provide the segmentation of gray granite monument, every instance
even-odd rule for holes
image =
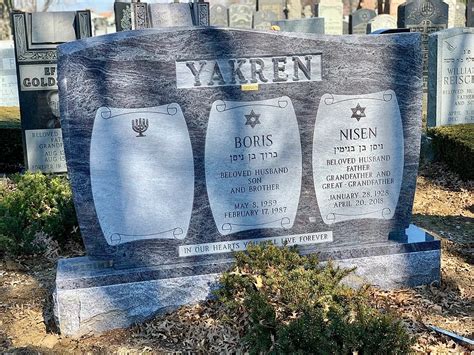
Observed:
[[[17,79],[15,63],[15,59],[14,46],[12,41],[0,41],[0,106],[19,106],[18,90],[17,85]]]
[[[177,27],[189,27],[193,26],[193,18],[192,11],[191,7],[189,3],[154,3],[148,5],[150,22],[150,28]]]
[[[397,20],[395,17],[388,14],[383,14],[377,16],[370,20],[368,24],[367,25],[367,33],[371,33],[379,30],[388,29],[396,29],[397,27]]]
[[[252,29],[252,22],[254,9],[251,5],[237,4],[231,4],[228,9],[229,27],[236,28]]]
[[[313,17],[315,18],[307,18],[295,20],[286,20],[272,21],[272,25],[279,26],[280,30],[286,32],[312,33],[315,34],[324,34],[324,24],[325,18],[319,18]]]
[[[457,2],[456,7],[454,23],[454,27],[465,27],[466,25],[466,19],[465,14],[466,10],[466,6],[465,4],[461,2]]]
[[[66,166],[60,122],[58,90],[57,81],[57,45],[66,42],[92,36],[90,11],[78,11],[76,12],[47,12],[35,13],[13,12],[12,17],[12,27],[14,36],[19,98],[26,167],[31,171],[40,171],[48,173],[60,173],[66,171]]]
[[[368,22],[376,16],[376,12],[374,10],[364,9],[360,9],[349,15],[349,34],[367,34],[367,26]]]
[[[286,0],[259,0],[258,3],[258,11],[270,11],[276,14],[279,17],[276,19],[286,19],[285,12],[284,12],[286,4]]]
[[[397,24],[399,28],[408,28],[412,32],[418,32],[422,33],[423,73],[424,80],[423,85],[424,92],[427,93],[428,87],[428,37],[430,33],[436,32],[447,28],[448,24],[448,5],[441,0],[412,0],[403,4],[398,7],[398,20]]]
[[[360,277],[385,288],[419,285],[439,280],[440,243],[410,224],[420,149],[422,77],[420,33],[345,37],[295,33],[211,28],[183,28],[122,32],[62,45],[59,50],[59,80],[62,124],[69,173],[78,219],[88,256],[59,260],[55,296],[55,312],[62,334],[78,335],[126,326],[144,320],[158,312],[206,298],[221,272],[232,264],[232,251],[245,250],[249,244],[269,241],[277,245],[298,245],[302,254],[319,253],[321,260],[335,259],[342,266],[357,266]]]
[[[428,108],[428,126],[435,126],[474,123],[474,28],[454,28],[431,34],[429,38],[429,85]]]
[[[116,0],[114,4],[115,21],[116,31],[120,31],[142,29],[149,27],[148,10],[147,3],[134,0],[128,1],[120,0]]]

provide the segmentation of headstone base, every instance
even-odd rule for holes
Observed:
[[[133,268],[127,269],[114,269],[111,262],[95,261],[86,257],[59,260],[54,297],[56,319],[62,334],[70,336],[80,336],[128,326],[145,320],[156,314],[172,310],[182,305],[196,303],[209,297],[216,286],[219,274],[231,265],[232,260],[228,259],[220,263],[185,266]],[[355,274],[356,283],[368,282],[384,289],[410,287],[440,281],[440,266],[441,246],[440,241],[412,224],[403,237],[397,236],[398,240],[355,247],[321,249],[320,260],[334,259],[338,265],[346,267],[357,267]],[[301,248],[301,252],[305,254],[305,248]]]

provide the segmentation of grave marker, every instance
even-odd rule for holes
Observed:
[[[309,18],[294,20],[284,20],[272,21],[272,25],[276,25],[279,26],[281,31],[290,32],[308,33],[319,34],[324,34],[324,18],[319,18],[313,17],[315,18]]]
[[[474,27],[474,1],[470,0],[469,0],[466,7],[466,27]]]
[[[190,5],[189,3],[156,3],[148,5],[150,17],[150,27],[154,28],[175,27],[189,27],[193,26],[193,18]]]
[[[375,10],[360,9],[349,15],[349,34],[367,34],[367,25],[370,20],[376,16]]]
[[[115,22],[117,32],[120,31],[142,29],[149,27],[149,24],[147,3],[143,2],[129,1],[130,2],[118,1],[116,0],[114,4]]]
[[[398,7],[398,20],[397,24],[399,28],[408,28],[412,32],[418,32],[422,33],[422,43],[423,47],[422,51],[423,59],[424,92],[427,93],[428,89],[428,84],[427,80],[428,74],[428,37],[430,33],[436,32],[447,28],[448,24],[448,5],[440,0],[413,0],[403,4]]]
[[[14,47],[13,42],[9,41],[0,41],[0,106],[19,106],[18,97],[17,78],[16,74],[15,59]]]
[[[428,108],[428,126],[437,126],[470,123],[474,123],[474,71],[473,67],[474,59],[474,28],[454,28],[431,34],[429,38],[429,85]]]
[[[253,17],[253,28],[255,29],[266,30],[270,30],[272,25],[272,22],[277,20],[278,16],[274,13],[270,11],[255,11]]]
[[[359,275],[384,288],[429,283],[439,279],[439,244],[414,227],[409,228],[417,175],[420,141],[421,63],[419,34],[345,37],[263,31],[205,28],[186,28],[123,32],[61,46],[59,64],[62,120],[68,165],[76,210],[88,256],[59,261],[56,285],[56,313],[62,334],[81,334],[125,326],[142,320],[159,311],[206,298],[219,273],[232,263],[232,250],[244,250],[249,243],[298,244],[302,253],[318,253],[323,261],[334,257],[340,265],[357,266]],[[400,65],[387,67],[385,59],[389,58]]]
[[[25,162],[28,170],[48,172],[66,172],[66,166],[60,122],[57,80],[57,45],[64,42],[92,36],[90,11],[78,11],[76,12],[56,12],[34,13],[13,12],[12,17],[12,27],[14,35],[21,121],[25,150]]]
[[[339,0],[323,0],[318,4],[316,6],[316,16],[324,18],[325,30],[325,34],[339,35],[343,34],[343,3]]]
[[[228,18],[227,7],[226,7],[222,5],[212,5],[210,9],[210,22],[211,26],[216,26],[227,27],[228,25]]]
[[[395,17],[387,14],[383,14],[377,16],[370,20],[368,24],[367,25],[367,33],[371,33],[382,29],[396,29],[397,27],[397,21]]]
[[[252,27],[253,8],[249,5],[237,4],[231,4],[228,9],[229,23],[229,27],[236,28],[240,28],[251,29]]]

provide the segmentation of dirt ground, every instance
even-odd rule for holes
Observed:
[[[49,254],[49,259],[42,255],[28,258],[0,260],[0,352],[28,354],[45,353],[118,353],[125,354],[187,351],[207,353],[232,352],[238,348],[238,329],[230,329],[218,321],[215,310],[207,304],[185,307],[168,315],[160,316],[146,323],[129,329],[112,331],[100,336],[73,339],[59,335],[53,319],[52,304],[52,295],[55,273],[54,257]],[[372,290],[373,305],[384,307],[389,307],[399,314],[417,340],[413,350],[420,353],[469,353],[474,350],[458,344],[448,337],[430,330],[427,326],[433,325],[472,339],[474,338],[474,269],[473,265],[474,227],[474,181],[464,182],[440,164],[433,164],[420,170],[413,214],[413,222],[442,238],[442,285],[430,285],[411,289],[391,291]],[[81,247],[71,246],[61,257],[81,254]]]

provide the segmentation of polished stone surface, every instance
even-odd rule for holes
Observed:
[[[116,268],[143,267],[158,265],[212,263],[228,259],[232,250],[241,250],[246,241],[272,237],[279,243],[287,238],[289,243],[302,244],[314,252],[329,248],[362,245],[386,241],[392,232],[404,230],[409,225],[417,175],[421,123],[420,34],[338,37],[277,32],[195,28],[189,29],[124,32],[60,46],[60,79],[62,123],[71,182],[81,231],[89,257],[113,261]],[[99,159],[90,155],[95,122],[106,119],[96,115],[104,109],[136,111],[134,116],[119,116],[125,121],[123,128],[98,141],[130,142],[113,172],[104,164],[103,184],[131,199],[135,192],[137,198],[130,212],[104,229],[101,210],[94,203],[91,169],[114,153],[110,150]],[[183,153],[174,165],[168,155],[151,155],[139,147],[147,140],[145,127],[139,128],[146,118],[144,108],[163,107],[180,108],[187,128],[180,129],[184,137],[189,135],[194,166],[182,169]],[[179,227],[184,232],[172,238],[159,238],[153,220],[160,210],[172,210],[183,203],[182,192],[170,187],[168,199],[157,199],[154,192],[147,195],[154,178],[160,186],[169,177],[183,172],[194,174],[194,198],[188,230],[184,221]],[[326,104],[331,96],[350,95],[353,101],[335,116],[337,120],[325,120],[323,130],[334,132],[331,144],[318,143],[325,133],[315,129],[320,120],[321,100]],[[317,172],[313,170],[313,137],[325,159],[321,166],[346,171],[315,187]],[[386,135],[374,108],[390,97],[390,121],[395,133],[385,142],[370,143]],[[292,119],[282,137],[271,127],[280,127],[271,112],[274,106],[282,107]],[[352,213],[350,217],[330,222],[321,208],[329,202],[333,215]],[[365,214],[370,206],[382,213],[355,216],[358,203]],[[214,125],[214,114],[229,118],[229,122]],[[112,243],[114,233],[125,235],[125,243]],[[402,159],[392,148],[400,144],[404,146]],[[209,181],[220,181],[221,188],[211,191]],[[294,164],[285,157],[286,146],[295,157]],[[317,190],[326,189],[330,193],[318,201]],[[368,187],[363,191],[355,185],[358,178]],[[171,134],[175,130],[165,129],[156,136]],[[155,124],[148,117],[151,138]],[[147,197],[155,203],[155,211],[150,209]],[[403,66],[387,65],[393,61],[404,62]],[[366,100],[379,94],[381,100]],[[226,111],[235,105],[243,109]],[[205,176],[213,170],[218,176]],[[218,153],[222,155],[218,160],[211,157]],[[298,154],[298,130],[301,150]],[[216,144],[219,136],[227,138]],[[153,227],[153,231],[146,232],[146,226]],[[127,239],[132,234],[142,237]],[[263,228],[254,225],[266,222]]]
[[[349,15],[349,34],[367,34],[367,25],[370,20],[377,16],[375,10],[364,9],[360,9]]]
[[[474,119],[473,100],[468,97],[472,95],[474,84],[472,72],[472,65],[474,49],[474,28],[453,28],[431,34],[429,40],[429,84],[428,107],[428,126],[440,126],[470,123],[474,123]]]

